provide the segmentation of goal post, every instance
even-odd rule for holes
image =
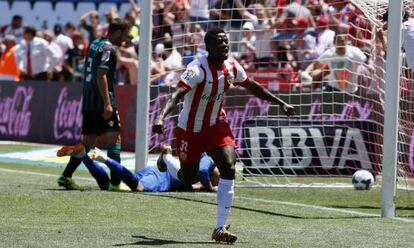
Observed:
[[[399,84],[401,72],[401,34],[403,2],[402,0],[389,0],[388,33],[388,47],[387,47],[385,97],[384,124],[384,133],[382,177],[382,204],[381,208],[383,217],[395,217],[396,201],[397,172],[398,156],[397,150],[398,140],[398,122],[399,108],[400,90]]]
[[[152,46],[151,47],[152,29],[152,0],[141,1],[141,18],[140,31],[141,33],[139,45],[139,66],[138,75],[137,94],[136,122],[135,143],[135,172],[147,166],[148,158],[148,140],[149,118],[147,113],[149,113],[150,96],[149,92],[150,88],[150,77],[151,73],[150,70]]]
[[[376,189],[382,184],[383,216],[392,217],[395,206],[395,178],[399,178],[397,187],[413,190],[414,166],[414,115],[410,109],[414,109],[414,88],[412,72],[408,70],[406,59],[401,54],[399,35],[401,28],[401,6],[397,6],[401,1],[379,0],[342,0],[328,1],[332,5],[320,6],[311,0],[307,9],[299,10],[297,5],[288,6],[279,1],[250,0],[231,6],[225,1],[212,1],[214,5],[203,6],[194,1],[188,6],[185,1],[152,1],[153,9],[150,15],[146,6],[149,1],[141,1],[141,25],[140,56],[146,56],[140,62],[140,81],[149,82],[146,93],[138,88],[138,98],[143,97],[149,99],[148,117],[144,117],[144,107],[138,105],[137,116],[137,157],[137,169],[146,165],[145,148],[151,154],[158,154],[160,143],[175,146],[174,130],[182,103],[165,119],[166,132],[161,135],[152,133],[151,125],[160,109],[175,89],[180,75],[191,60],[206,55],[203,39],[205,32],[212,26],[222,27],[228,34],[231,49],[230,55],[242,65],[250,77],[295,107],[297,114],[294,118],[286,118],[278,107],[254,97],[242,88],[230,87],[223,105],[227,114],[228,122],[236,141],[238,156],[236,187],[352,187],[350,176],[359,169],[369,170],[377,178]],[[335,33],[343,33],[343,24],[347,25],[346,34],[354,56],[341,59],[334,64],[324,63],[310,72],[319,71],[308,77],[303,72],[327,50],[335,48],[333,42]],[[388,47],[379,41],[376,30],[383,25],[383,15],[389,11],[388,34]],[[309,49],[306,45],[315,45],[322,36],[332,43],[320,49]],[[148,133],[148,139],[142,141],[143,133]],[[413,5],[404,7],[413,11]],[[146,19],[154,24],[148,27]],[[148,74],[141,80],[144,70]],[[301,1],[290,1],[297,4]],[[332,89],[340,86],[340,90]]]

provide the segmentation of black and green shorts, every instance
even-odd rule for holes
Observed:
[[[113,113],[110,119],[105,120],[102,115],[104,110],[92,111],[83,111],[83,116],[82,135],[96,135],[98,136],[105,133],[112,132],[120,132],[120,124],[119,115],[117,109],[114,109]]]

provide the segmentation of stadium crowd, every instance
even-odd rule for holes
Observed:
[[[218,26],[228,31],[233,55],[247,70],[277,70],[285,80],[300,88],[308,82],[323,82],[333,69],[343,71],[338,81],[351,80],[349,74],[355,74],[359,84],[365,84],[365,88],[378,87],[378,73],[374,66],[383,63],[385,40],[386,14],[382,26],[374,28],[360,9],[347,0],[204,0],[197,1],[185,0],[174,1],[168,0],[163,1],[155,0],[153,4],[153,48],[151,66],[152,83],[162,85],[174,85],[178,80],[179,74],[193,59],[207,54],[202,41],[205,33],[211,26]],[[116,6],[104,14],[93,10],[83,14],[77,23],[55,24],[52,31],[46,27],[41,31],[25,24],[23,16],[15,15],[9,24],[4,24],[0,29],[0,80],[47,80],[81,82],[85,55],[88,44],[97,38],[105,35],[109,24],[118,15]],[[131,25],[128,41],[121,46],[117,53],[118,62],[117,81],[121,84],[137,84],[138,51],[140,32],[140,8],[134,0],[130,0],[131,8],[124,17]],[[311,63],[319,58],[330,49],[335,49],[335,37],[336,33],[345,34],[347,47],[343,53],[344,59],[334,62],[335,52],[331,52],[323,58],[331,59],[330,63]],[[331,84],[332,89],[355,92],[357,87],[348,87],[338,84]],[[312,83],[310,88],[319,89],[324,85],[319,83]],[[102,14],[105,18],[105,23],[100,22]],[[351,61],[352,65],[348,66],[345,60]],[[355,64],[355,53],[359,59]]]

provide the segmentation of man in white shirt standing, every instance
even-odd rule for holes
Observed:
[[[10,24],[0,27],[0,39],[3,35],[4,38],[6,35],[12,35],[15,37],[17,45],[21,41],[23,34],[23,30],[22,26],[23,22],[23,17],[19,15],[14,15]]]
[[[36,28],[28,26],[24,29],[23,36],[23,40],[17,52],[18,63],[20,71],[21,71],[23,80],[35,80],[37,81],[50,80],[52,76],[53,70],[55,66],[59,60],[59,54],[55,53],[46,40],[35,36],[36,34]]]
[[[315,78],[317,73],[325,73],[319,69],[321,69],[323,64],[327,64],[329,68],[328,82],[325,91],[339,91],[343,92],[354,93],[358,90],[357,75],[357,67],[361,65],[365,65],[367,58],[363,52],[358,48],[347,44],[348,42],[348,34],[344,33],[337,33],[335,37],[335,46],[327,50],[315,61],[311,63],[301,75],[302,79]]]
[[[411,71],[414,71],[414,18],[411,17],[403,23],[403,47],[405,51],[405,53],[407,64]]]
[[[316,29],[316,35],[317,35],[316,39],[317,41],[316,46],[314,50],[314,57],[318,57],[324,52],[328,49],[334,46],[334,42],[335,32],[329,28],[329,20],[328,18],[324,16],[320,16],[318,20],[318,24],[315,29]]]

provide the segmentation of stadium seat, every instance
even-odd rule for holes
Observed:
[[[47,21],[47,29],[52,30],[54,25],[57,21],[56,18],[55,13],[52,9],[52,5],[51,2],[35,2],[33,9],[30,13],[33,13],[34,18],[30,24],[41,30],[43,30],[43,25],[44,21]]]
[[[92,11],[90,10],[95,10],[95,5],[94,3],[86,2],[80,2],[77,7],[77,8],[74,12],[73,16],[76,17],[76,22],[74,23],[79,23],[79,20],[80,16],[87,12]]]
[[[69,21],[75,24],[79,23],[79,19],[76,15],[70,14],[67,13],[73,13],[74,11],[73,3],[67,2],[57,2],[57,3],[54,10],[56,18],[56,22],[62,25],[64,25]]]
[[[10,23],[13,15],[9,8],[9,6],[7,2],[5,1],[0,1],[1,18],[0,22],[0,26],[6,25]]]
[[[118,15],[123,18],[124,16],[125,18],[126,13],[132,9],[130,4],[128,3],[123,3],[120,7],[118,11]]]

